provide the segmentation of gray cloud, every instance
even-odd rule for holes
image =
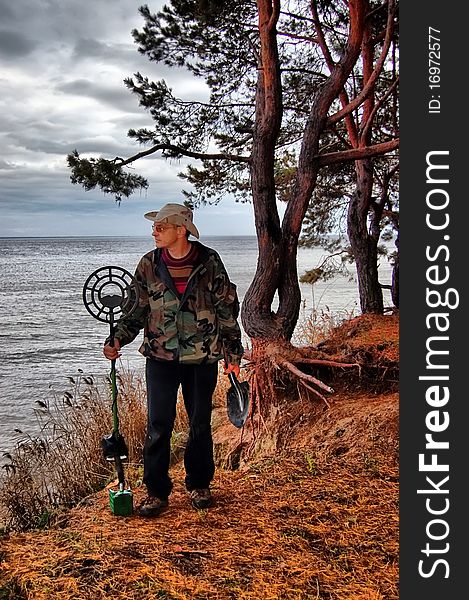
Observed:
[[[7,161],[0,159],[0,171],[8,171],[13,170],[16,168],[15,165]]]
[[[130,39],[130,34],[128,43],[107,43],[91,38],[79,38],[74,45],[72,53],[72,59],[78,61],[90,59],[101,61],[111,61],[120,64],[123,70],[127,67],[133,69],[139,62],[137,48]]]
[[[9,31],[4,29],[0,29],[0,56],[7,59],[27,56],[34,50],[37,44],[26,36],[20,33]]]
[[[133,111],[138,112],[138,105],[137,101],[127,89],[122,85],[108,85],[82,78],[80,78],[56,86],[56,91],[66,94],[86,97],[91,98],[97,101],[109,104],[113,107],[128,113]]]
[[[126,136],[129,128],[154,127],[149,114],[140,107],[137,98],[126,89],[122,81],[138,71],[152,79],[165,78],[176,93],[191,90],[191,78],[186,72],[151,63],[139,53],[130,30],[144,26],[137,9],[141,3],[130,0],[115,2],[108,0],[0,0],[1,29],[0,34],[0,56],[2,60],[0,84],[0,235],[66,235],[72,229],[75,235],[108,233],[110,219],[119,234],[137,235],[147,231],[140,215],[158,205],[155,200],[181,201],[181,190],[186,186],[176,175],[182,168],[182,162],[167,162],[156,155],[141,162],[134,169],[149,178],[150,190],[123,202],[121,211],[116,211],[114,200],[98,191],[85,192],[81,186],[72,186],[65,156],[76,148],[80,153],[108,156],[129,156],[142,149]],[[149,1],[150,8],[155,11],[163,5],[164,0]],[[202,101],[204,90],[199,86],[193,87]],[[29,216],[25,226],[25,210]]]
[[[25,133],[14,136],[14,143],[17,147],[33,152],[63,156],[65,161],[65,155],[78,148],[81,154],[99,154],[105,156],[125,156],[136,151],[131,145],[120,144],[111,138],[105,139],[99,137],[95,138],[79,138],[69,141],[60,141],[43,137],[37,137]],[[10,168],[14,168],[13,164]],[[12,138],[13,136],[6,136]]]

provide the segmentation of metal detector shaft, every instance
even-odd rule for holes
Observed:
[[[114,460],[116,472],[118,477],[119,489],[120,491],[124,490],[125,482],[125,478],[123,466],[121,456],[117,455]]]
[[[113,425],[113,431],[117,438],[119,435],[119,423],[117,401],[117,396],[116,365],[116,359],[112,359],[111,364],[110,378],[111,384],[112,405]],[[111,313],[110,326],[110,339],[109,344],[114,347],[114,324],[112,315]]]
[[[119,430],[119,422],[117,408],[117,393],[116,370],[115,366],[117,361],[114,358],[111,362],[111,369],[110,374],[112,394],[112,403],[113,425],[113,430],[116,434]]]

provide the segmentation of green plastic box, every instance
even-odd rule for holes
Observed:
[[[110,489],[109,492],[110,506],[113,514],[119,516],[129,516],[133,514],[133,495],[131,490],[114,490]]]

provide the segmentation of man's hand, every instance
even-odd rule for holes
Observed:
[[[118,339],[114,339],[114,345],[110,346],[112,345],[106,344],[103,348],[103,353],[106,358],[110,360],[115,360],[121,356],[119,352],[120,348],[120,343]]]
[[[231,364],[226,365],[226,363],[225,362],[224,373],[224,374],[228,375],[229,373],[233,372],[236,377],[239,377],[240,371],[240,367],[239,365]]]

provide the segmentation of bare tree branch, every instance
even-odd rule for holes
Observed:
[[[134,162],[141,158],[155,153],[160,150],[167,150],[179,155],[204,160],[228,160],[245,163],[250,163],[250,158],[237,155],[218,153],[205,153],[195,152],[170,144],[158,144],[144,151],[138,153],[126,159],[123,159],[117,156],[113,161],[121,166],[125,166]]]
[[[327,154],[318,155],[319,164],[321,167],[338,163],[344,161],[358,160],[384,154],[392,151],[399,147],[399,138],[397,138],[392,140],[371,146],[360,148],[356,148],[349,150]]]
[[[396,88],[400,79],[396,79],[390,87],[382,97],[377,101],[366,122],[362,127],[362,130],[360,134],[360,140],[366,140],[367,135],[372,124],[375,116],[377,112],[381,107],[390,95]]]

